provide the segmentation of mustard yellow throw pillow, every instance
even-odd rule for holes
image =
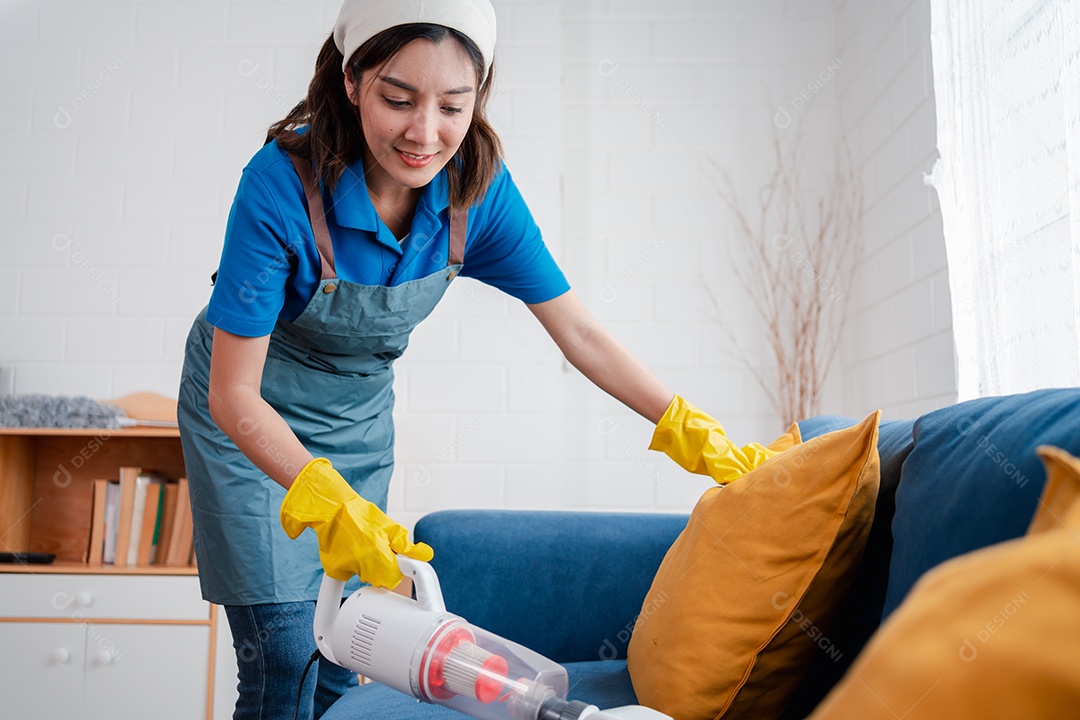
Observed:
[[[783,452],[797,445],[802,443],[801,431],[797,423],[793,423],[785,433],[766,446],[770,450],[779,453]]]
[[[903,720],[1013,718],[1044,720],[1080,717],[1080,461],[1061,450],[1044,446],[1037,450],[1047,469],[1047,483],[1027,536],[956,557],[926,573],[877,633],[842,680],[811,716],[813,720]]]
[[[644,603],[628,648],[628,668],[638,700],[679,720],[710,720],[721,717],[766,720],[780,716],[815,652],[827,651],[826,630],[858,566],[874,514],[880,473],[876,439],[880,413],[874,413],[858,425],[796,444],[725,487],[709,488],[698,502],[685,529],[665,556]]]

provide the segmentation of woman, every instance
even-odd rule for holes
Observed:
[[[315,647],[311,635],[313,607],[322,573],[392,588],[401,578],[394,554],[430,560],[432,548],[409,542],[407,530],[383,515],[393,460],[392,364],[406,346],[410,331],[429,314],[457,273],[479,279],[524,301],[570,361],[590,380],[654,423],[670,410],[676,425],[665,444],[677,443],[682,422],[698,416],[594,321],[572,291],[552,257],[500,157],[500,144],[484,113],[492,82],[495,18],[489,0],[345,0],[332,35],[321,50],[306,98],[270,130],[268,141],[244,170],[229,218],[219,272],[209,305],[196,320],[188,339],[179,402],[182,439],[195,525],[195,544],[204,598],[225,606],[237,653],[240,681],[236,718],[292,716],[304,664]],[[301,692],[301,716],[319,715],[356,677],[324,661]]]

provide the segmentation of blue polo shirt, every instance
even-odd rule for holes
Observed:
[[[206,314],[208,322],[232,334],[251,337],[270,335],[278,319],[293,320],[304,310],[319,285],[321,269],[301,183],[288,156],[274,141],[265,145],[244,168],[228,220],[218,274]],[[347,168],[331,196],[322,189],[338,278],[363,284],[393,286],[427,276],[447,266],[448,232],[448,184],[445,168],[423,189],[408,236],[400,243],[378,217],[364,182],[362,159]],[[569,284],[542,240],[541,233],[508,170],[503,165],[481,201],[470,209],[462,275],[479,280],[529,304],[551,300],[569,290]]]

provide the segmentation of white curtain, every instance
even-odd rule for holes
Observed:
[[[959,400],[1049,387],[1080,385],[1080,0],[931,0],[931,34],[939,157],[928,180],[939,196],[946,242],[958,368]]]

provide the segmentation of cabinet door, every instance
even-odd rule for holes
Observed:
[[[115,624],[89,624],[87,628],[84,702],[85,720],[145,720],[149,718],[206,718],[210,643],[209,627],[192,625]]]
[[[86,634],[82,623],[32,623],[0,623],[0,692],[0,716],[30,720],[50,720],[81,717]]]

